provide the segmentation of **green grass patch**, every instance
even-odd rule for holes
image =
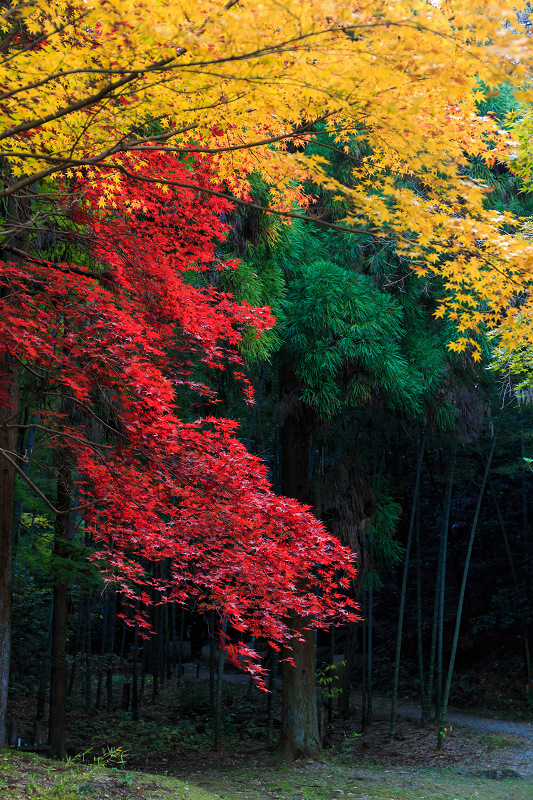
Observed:
[[[218,767],[203,775],[201,771],[201,755],[196,753],[191,759],[191,780],[185,780],[166,775],[155,775],[123,770],[111,765],[121,754],[112,752],[95,763],[86,763],[81,758],[63,763],[9,750],[0,750],[0,797],[10,800],[78,800],[83,797],[99,800],[217,800],[464,800],[531,800],[533,796],[533,779],[516,779],[504,774],[491,777],[461,775],[452,769],[402,768],[353,763],[334,764],[303,761],[291,766],[277,766],[251,761],[244,766],[224,759]]]

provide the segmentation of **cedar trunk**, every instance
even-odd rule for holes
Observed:
[[[290,615],[290,626],[301,635],[301,640],[296,638],[291,641],[291,650],[284,653],[284,658],[291,657],[295,665],[283,661],[282,720],[280,739],[275,756],[279,760],[290,760],[298,757],[319,758],[323,755],[318,726],[315,679],[314,639],[312,630],[306,629],[310,622],[295,615]],[[298,386],[294,374],[288,369],[282,372],[282,396],[281,407],[289,410],[281,429],[281,449],[282,493],[305,503],[309,502],[309,479],[310,423],[311,411],[298,398]]]
[[[291,627],[303,636],[303,641],[292,640],[291,644],[292,650],[284,649],[283,657],[292,656],[295,666],[283,662],[282,716],[282,725],[280,739],[276,752],[277,758],[286,761],[301,757],[318,758],[322,757],[322,747],[319,734],[315,685],[314,639],[313,631],[305,628],[306,621],[295,615],[291,615]]]

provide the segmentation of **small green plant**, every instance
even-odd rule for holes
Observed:
[[[336,697],[340,693],[341,689],[338,685],[338,681],[339,677],[336,670],[344,668],[346,664],[345,660],[340,662],[335,664],[323,664],[316,670],[316,677],[317,683],[320,688],[320,692],[321,696],[324,700]]]
[[[344,733],[343,741],[338,749],[339,754],[346,755],[353,754],[356,748],[358,741],[361,737],[362,734],[354,732],[350,734]]]

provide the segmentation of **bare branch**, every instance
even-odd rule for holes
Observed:
[[[0,447],[0,455],[12,465],[20,476],[21,476],[30,487],[43,501],[50,510],[57,516],[68,516],[70,513],[70,509],[67,511],[60,511],[54,507],[52,503],[47,498],[38,488],[18,465],[15,460],[11,458],[7,451]]]

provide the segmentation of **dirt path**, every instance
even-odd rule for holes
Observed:
[[[453,725],[457,725],[480,732],[492,733],[496,735],[507,735],[525,739],[533,744],[533,722],[516,722],[467,714],[451,709],[447,713],[447,722]],[[416,720],[420,719],[420,705],[401,700],[398,705],[398,714],[408,719]],[[386,698],[379,698],[378,703],[383,711],[390,710],[390,700]]]
[[[511,777],[511,772],[524,777],[533,777],[533,723],[513,721],[491,718],[450,709],[447,715],[447,724],[455,734],[461,734],[465,729],[472,732],[474,752],[477,735],[490,734],[492,738],[479,738],[479,748],[477,762],[474,754],[474,760],[467,758],[464,762],[464,769],[471,772],[478,770],[480,774],[485,774],[489,777]],[[407,722],[420,724],[420,705],[408,701],[398,701],[398,720]],[[377,717],[388,726],[390,716],[391,702],[390,698],[376,697],[373,706]]]
[[[398,732],[394,740],[390,736],[391,699],[374,693],[373,702],[374,724],[360,737],[353,740],[353,748],[361,757],[399,764],[409,763],[430,766],[454,766],[464,774],[476,774],[497,779],[504,777],[533,777],[533,723],[503,720],[450,709],[447,715],[448,732],[443,753],[435,750],[437,727],[420,724],[420,705],[409,700],[400,700],[398,704]],[[361,701],[357,693],[351,697],[353,707],[347,727],[339,733],[337,746],[342,746],[342,739],[353,735],[358,737]],[[225,683],[242,686],[249,684],[251,678],[241,673],[227,673],[224,677]],[[208,681],[209,675],[208,669],[202,668],[196,674],[196,665],[188,664],[186,674]]]

